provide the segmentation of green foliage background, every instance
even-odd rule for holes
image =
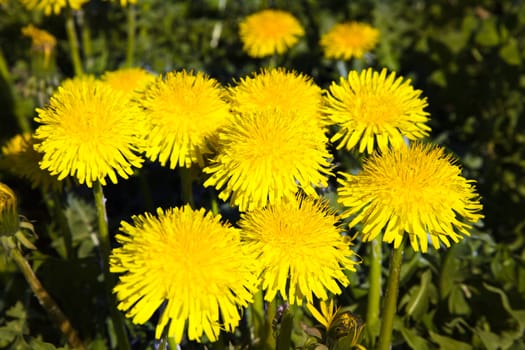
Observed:
[[[334,24],[346,20],[358,20],[370,23],[381,31],[380,44],[366,60],[367,65],[378,68],[386,67],[412,79],[413,83],[428,99],[432,130],[431,139],[456,154],[467,178],[476,179],[484,207],[485,220],[468,239],[448,249],[423,254],[407,252],[402,272],[399,310],[395,322],[395,349],[525,349],[525,90],[525,2],[485,0],[415,1],[313,1],[241,1],[211,0],[185,1],[139,0],[137,7],[137,40],[135,64],[158,73],[182,68],[203,71],[227,85],[265,65],[268,61],[252,59],[243,53],[237,32],[239,20],[262,8],[273,7],[290,11],[300,20],[307,32],[300,44],[278,59],[278,64],[309,74],[323,89],[339,77],[335,62],[323,58],[318,44],[320,36]],[[90,194],[81,188],[74,188],[63,196],[65,218],[74,235],[75,259],[67,259],[59,225],[46,210],[44,196],[23,180],[1,170],[0,180],[14,188],[19,197],[20,212],[34,222],[38,235],[36,251],[28,253],[40,279],[58,301],[92,350],[112,347],[112,331],[107,322],[98,261],[92,237],[97,228]],[[0,6],[0,46],[5,60],[0,63],[0,138],[1,144],[20,131],[15,115],[24,115],[31,124],[35,106],[42,106],[59,82],[73,74],[64,27],[64,15],[44,17],[24,10],[17,1],[11,0]],[[2,255],[0,262],[0,348],[19,349],[54,349],[65,345],[65,341],[49,321],[14,265]],[[114,3],[93,0],[86,4],[77,22],[79,34],[91,36],[91,45],[81,47],[86,71],[97,75],[119,67],[124,63],[126,47],[126,12]],[[110,232],[114,233],[120,220],[149,209],[141,194],[141,180],[136,177],[107,187]],[[56,70],[44,72],[37,69],[28,38],[21,37],[21,28],[31,22],[57,36]],[[143,172],[152,183],[153,206],[180,205],[177,173],[148,163]],[[338,300],[363,317],[366,309],[368,263],[365,245],[357,245],[364,260],[351,285]],[[134,349],[152,349],[152,325],[131,328]],[[202,205],[206,205],[207,192],[196,188]],[[297,335],[295,344],[301,347],[304,336]],[[233,336],[232,341],[240,346],[244,340]],[[187,348],[200,348],[195,344],[188,344]],[[220,28],[220,37],[212,34]],[[304,323],[313,323],[305,316]]]

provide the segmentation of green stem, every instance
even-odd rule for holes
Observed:
[[[110,241],[105,202],[102,186],[100,182],[96,181],[93,186],[93,190],[98,220],[98,228],[100,244],[100,250],[102,258],[104,279],[109,306],[110,314],[116,334],[118,343],[118,348],[121,350],[129,350],[130,346],[122,316],[116,309],[116,303],[112,291],[114,283],[114,276],[109,272]]]
[[[126,62],[126,67],[132,67],[134,62],[135,41],[136,21],[136,9],[134,5],[128,3],[127,14],[127,39]]]
[[[8,100],[8,104],[12,103],[13,107],[13,113],[20,129],[24,133],[31,133],[32,129],[29,121],[26,115],[25,110],[22,105],[19,101],[20,97],[15,96],[15,92],[13,84],[13,80],[10,73],[8,65],[3,52],[0,47],[0,77],[1,75],[0,84],[2,79],[5,82],[6,98]]]
[[[84,13],[79,11],[80,16],[78,17],[79,21],[79,26],[81,31],[82,45],[86,69],[89,73],[92,69],[94,64],[93,53],[93,49],[91,37],[91,30],[89,25],[90,24],[86,22]]]
[[[32,269],[28,262],[21,253],[15,242],[5,242],[12,239],[12,237],[2,237],[4,247],[8,247],[9,253],[21,271],[30,287],[33,292],[42,306],[47,312],[50,318],[66,337],[69,345],[73,348],[79,350],[84,350],[85,348],[77,332],[73,327],[69,320],[65,315],[57,304],[44,287]]]
[[[66,31],[68,39],[70,52],[73,66],[75,75],[80,77],[83,73],[82,64],[79,51],[79,44],[77,36],[73,14],[73,10],[69,9],[66,12]]]
[[[382,238],[379,234],[375,239],[371,241],[369,245],[370,261],[369,269],[370,268],[368,277],[369,281],[368,302],[366,320],[366,330],[370,345],[374,346],[375,344],[376,338],[379,332],[379,313],[381,293],[381,281],[382,259]]]
[[[287,311],[283,314],[280,326],[279,334],[277,338],[276,346],[276,350],[289,350],[291,346],[291,337],[293,328],[294,310],[294,306],[290,305]]]
[[[389,273],[386,290],[385,299],[383,307],[381,328],[377,350],[386,350],[390,349],[392,336],[393,323],[396,312],[399,287],[399,282],[401,269],[403,258],[403,254],[404,242],[402,242],[398,248],[392,250]]]
[[[348,71],[347,67],[346,62],[342,60],[338,60],[336,63],[336,66],[339,73],[341,77],[345,77],[348,75]]]
[[[181,178],[181,188],[182,198],[185,203],[190,204],[191,207],[194,207],[194,200],[192,186],[194,179],[194,175],[193,168],[189,168],[181,167],[179,171]]]
[[[254,296],[254,302],[250,306],[251,316],[251,320],[253,331],[253,335],[257,338],[259,346],[257,347],[263,350],[264,346],[264,339],[265,337],[263,332],[265,315],[264,312],[264,304],[263,293],[260,289]]]

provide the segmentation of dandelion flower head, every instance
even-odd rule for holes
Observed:
[[[454,164],[452,157],[446,154],[442,148],[415,143],[410,147],[406,146],[390,150],[382,154],[376,153],[365,161],[362,172],[355,175],[346,174],[338,193],[340,203],[349,209],[342,216],[353,218],[348,226],[354,226],[360,223],[364,241],[371,241],[384,230],[383,241],[390,243],[394,242],[394,247],[398,247],[406,234],[414,251],[427,252],[429,237],[435,249],[439,249],[441,242],[449,248],[451,240],[457,243],[464,235],[468,236],[470,227],[484,216],[480,212],[482,208],[475,190],[473,180],[467,180],[461,176],[461,168]]]
[[[370,51],[377,45],[380,34],[379,30],[365,23],[355,22],[347,22],[334,25],[331,30],[321,36],[320,44],[323,48],[325,57],[331,59],[339,59],[348,60],[354,57],[361,58],[366,53]]]
[[[325,98],[325,105],[322,110],[332,122],[340,127],[339,131],[332,137],[331,142],[338,142],[337,148],[349,150],[357,146],[360,153],[366,152],[371,153],[377,148],[382,152],[388,151],[389,146],[396,148],[405,144],[403,136],[411,140],[416,140],[427,136],[430,129],[426,124],[429,119],[429,114],[423,110],[427,105],[426,98],[420,98],[421,91],[413,88],[409,81],[397,76],[394,72],[387,74],[386,68],[378,72],[370,68],[361,72],[351,71],[347,78],[341,77],[339,84],[333,81]]]
[[[349,243],[341,234],[342,230],[338,224],[338,217],[328,208],[326,203],[308,198],[299,198],[242,214],[239,224],[247,249],[255,254],[259,263],[263,290],[265,290],[265,300],[270,301],[279,293],[286,302],[299,305],[306,301],[312,304],[314,296],[322,300],[328,299],[328,293],[339,294],[350,282],[345,274],[346,270],[355,271],[354,253],[349,249]]]
[[[327,177],[330,173],[330,155],[326,149],[327,138],[323,130],[315,120],[300,118],[293,112],[263,110],[259,112],[250,113],[236,116],[233,122],[226,126],[219,135],[220,150],[209,166],[202,170],[211,176],[205,181],[204,186],[212,186],[221,191],[218,197],[225,201],[229,199],[233,205],[237,205],[241,211],[250,210],[278,202],[287,198],[293,198],[300,188],[307,194],[316,196],[315,187],[327,187]]]
[[[43,11],[46,16],[53,14],[58,15],[63,8],[69,7],[73,10],[79,10],[89,0],[20,0],[21,2],[27,9],[32,10]]]
[[[46,65],[48,61],[57,44],[56,39],[53,35],[46,31],[37,28],[32,25],[29,25],[22,28],[22,34],[32,39],[32,46],[33,50],[43,52],[44,54]]]
[[[42,188],[45,192],[51,189],[57,191],[62,188],[62,184],[56,176],[52,176],[48,171],[40,168],[39,163],[42,159],[42,154],[34,150],[34,139],[30,133],[19,134],[10,139],[2,148],[2,158],[0,158],[0,168],[4,169],[15,175],[26,179],[30,181],[33,188]]]
[[[241,244],[239,231],[225,223],[221,223],[221,217],[202,210],[193,210],[188,206],[163,210],[159,208],[156,216],[148,213],[133,217],[133,223],[121,222],[121,233],[115,237],[123,246],[114,249],[110,258],[110,268],[111,272],[120,274],[119,281],[114,290],[119,301],[118,308],[127,312],[126,316],[131,318],[134,323],[143,324],[162,306],[162,310],[156,329],[155,336],[159,339],[167,326],[167,335],[179,343],[186,328],[189,339],[199,341],[204,334],[211,341],[216,341],[221,328],[231,332],[238,324],[241,318],[239,310],[251,303],[257,284],[257,279],[254,274],[253,257],[247,254]]]
[[[298,117],[311,118],[321,120],[322,92],[312,79],[306,75],[292,71],[288,71],[283,68],[275,68],[262,71],[251,76],[243,78],[234,86],[229,89],[229,97],[233,112],[239,113],[250,113],[266,109],[284,111],[284,112],[295,111]]]
[[[70,175],[76,178],[80,183],[92,187],[93,182],[98,181],[105,186],[107,177],[113,183],[117,183],[117,174],[123,178],[128,178],[133,172],[133,167],[141,167],[143,160],[135,153],[142,145],[144,126],[143,118],[138,108],[130,102],[124,93],[116,91],[104,83],[89,76],[84,76],[65,81],[51,97],[48,106],[37,109],[38,116],[34,119],[40,124],[36,130],[34,136],[38,143],[34,146],[36,151],[43,153],[43,157],[39,167],[47,170],[61,180]]]
[[[121,91],[131,96],[143,90],[150,83],[154,81],[156,76],[142,68],[138,68],[125,68],[114,71],[105,72],[102,77],[102,80],[109,84],[113,88]]]
[[[229,104],[224,100],[225,92],[217,81],[200,72],[196,73],[181,71],[168,73],[163,77],[158,77],[145,91],[139,103],[150,122],[149,134],[147,138],[146,155],[152,161],[158,160],[163,167],[169,162],[170,168],[174,169],[177,165],[181,167],[189,167],[194,164],[204,165],[203,155],[211,153],[209,143],[216,137],[218,130],[228,122],[230,118]]]
[[[259,58],[276,54],[282,54],[297,43],[300,37],[304,36],[304,29],[296,18],[288,12],[280,10],[266,9],[248,16],[240,23],[239,28],[240,37],[243,44],[243,50],[253,57]]]

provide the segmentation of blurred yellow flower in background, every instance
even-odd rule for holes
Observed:
[[[123,246],[114,249],[110,258],[111,272],[121,274],[117,285],[114,289],[119,302],[118,307],[137,324],[144,324],[158,309],[162,307],[160,318],[156,327],[155,337],[160,338],[167,326],[167,336],[174,337],[176,342],[180,342],[186,328],[189,340],[200,341],[204,334],[210,341],[216,341],[222,328],[231,333],[241,320],[240,308],[245,307],[251,302],[257,285],[257,279],[254,273],[254,257],[246,254],[241,244],[239,230],[221,222],[220,215],[214,216],[203,209],[193,210],[188,206],[163,210],[159,208],[156,216],[148,213],[132,217],[134,223],[121,222],[121,233],[115,237]]]
[[[37,28],[32,25],[28,25],[22,28],[22,34],[32,39],[32,50],[44,53],[44,64],[47,65],[52,54],[55,49],[57,43],[55,37],[47,31],[43,30]]]
[[[299,188],[309,195],[316,196],[315,187],[328,187],[327,177],[330,173],[330,162],[331,156],[326,149],[327,138],[324,131],[315,119],[306,119],[291,111],[263,110],[262,111],[237,115],[231,124],[225,126],[219,136],[220,152],[203,171],[211,176],[205,181],[204,186],[213,186],[220,191],[219,198],[225,201],[229,199],[232,205],[237,205],[241,211],[251,210],[280,202],[284,199],[293,199]]]
[[[350,227],[362,224],[363,241],[371,241],[384,230],[383,241],[394,244],[395,249],[399,246],[404,236],[408,235],[412,248],[417,251],[427,252],[429,237],[435,249],[439,249],[441,243],[450,246],[450,240],[457,242],[468,234],[472,224],[483,218],[479,197],[475,192],[474,181],[462,178],[460,167],[454,164],[453,158],[445,153],[442,148],[414,142],[410,147],[406,146],[373,155],[365,161],[362,172],[356,175],[344,174],[345,178],[340,180],[341,186],[338,191],[339,197],[338,201],[348,209],[342,216],[351,218]]]
[[[366,53],[370,51],[377,45],[380,34],[379,30],[365,23],[355,22],[348,22],[334,25],[329,31],[321,36],[320,45],[322,46],[325,58],[348,60],[354,57],[361,58]]]
[[[138,68],[124,68],[113,71],[107,71],[102,75],[101,80],[106,82],[113,88],[127,94],[131,97],[143,91],[149,83],[153,82],[156,77],[153,73],[149,72],[142,68]]]
[[[19,134],[10,139],[2,148],[2,156],[0,159],[0,168],[4,169],[9,172],[15,175],[30,181],[33,188],[39,187],[45,192],[49,190],[59,191],[63,186],[56,176],[52,176],[48,171],[40,168],[39,163],[42,159],[43,155],[33,149],[35,141],[30,133],[23,134]]]
[[[69,7],[74,10],[79,10],[83,5],[90,0],[19,0],[27,9],[32,10],[43,11],[46,16],[53,14],[59,14],[63,8]]]
[[[158,160],[163,167],[167,162],[172,170],[177,166],[190,168],[192,164],[204,165],[203,155],[211,153],[209,142],[216,138],[217,131],[229,121],[231,117],[228,104],[224,99],[225,92],[217,81],[200,72],[196,73],[182,71],[167,73],[164,77],[160,76],[145,90],[139,102],[150,124],[146,147],[146,156],[153,161]]]
[[[346,78],[341,76],[339,84],[333,81],[325,98],[325,105],[322,110],[332,122],[340,127],[330,141],[338,142],[337,149],[343,148],[350,150],[357,146],[360,153],[366,152],[371,153],[377,148],[382,152],[386,152],[390,146],[396,148],[405,144],[404,137],[410,140],[416,140],[427,136],[430,129],[426,124],[429,119],[429,114],[423,110],[428,105],[425,98],[420,98],[421,90],[415,90],[412,86],[410,81],[396,76],[395,72],[387,73],[387,69],[382,69],[380,73],[370,68],[361,72],[351,71]]]
[[[321,108],[323,100],[321,90],[309,76],[282,68],[277,68],[273,69],[263,70],[248,77],[241,78],[235,86],[229,88],[229,98],[233,111],[237,113],[251,113],[263,110],[276,110],[284,112],[292,112],[296,113],[298,117],[321,120]]]
[[[328,298],[328,292],[338,294],[342,292],[341,287],[346,287],[350,282],[344,271],[355,271],[354,253],[350,250],[348,241],[341,235],[342,229],[338,224],[339,219],[326,203],[309,198],[295,198],[291,200],[242,214],[239,223],[247,249],[257,257],[262,280],[262,287],[265,292],[265,300],[272,301],[278,292],[286,302],[293,304],[302,305],[303,301],[313,302],[314,297],[324,300]]]
[[[48,105],[43,108],[37,108],[38,116],[34,119],[41,124],[36,130],[34,136],[38,143],[35,146],[36,151],[43,153],[43,158],[40,164],[41,168],[49,171],[60,180],[69,175],[74,176],[80,183],[92,187],[93,181],[98,181],[105,186],[107,176],[113,183],[117,183],[117,174],[126,179],[133,173],[133,167],[141,167],[144,160],[135,153],[142,145],[145,129],[142,115],[136,106],[130,103],[126,95],[89,76],[84,76],[63,82],[52,96]]]
[[[304,30],[300,23],[291,13],[280,10],[266,9],[248,16],[240,23],[239,28],[240,37],[243,43],[243,50],[253,57],[258,58],[286,52],[289,48],[295,45],[304,34]]]

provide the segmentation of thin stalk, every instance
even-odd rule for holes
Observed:
[[[9,253],[21,271],[30,287],[33,292],[42,306],[47,312],[51,319],[66,337],[69,345],[73,348],[79,350],[84,350],[85,346],[79,337],[77,332],[73,327],[71,323],[51,296],[44,287],[34,272],[28,262],[21,253],[16,244],[10,244]],[[8,239],[10,238],[4,237],[2,239]],[[8,246],[5,243],[4,246]]]
[[[13,80],[10,73],[9,68],[2,49],[0,47],[0,76],[5,83],[7,88],[6,95],[7,99],[13,104],[13,113],[16,117],[17,123],[20,129],[24,133],[31,133],[32,131],[30,123],[27,118],[24,110],[20,103],[18,103],[18,98],[15,94],[13,83]]]
[[[81,33],[82,42],[82,46],[85,63],[86,69],[89,73],[92,70],[94,64],[93,53],[93,47],[91,37],[91,29],[88,22],[86,22],[84,13],[80,9],[79,13],[78,20]]]
[[[181,188],[182,198],[185,203],[190,204],[191,207],[194,207],[194,201],[192,185],[195,178],[193,168],[188,168],[180,167],[179,171],[181,178]]]
[[[371,241],[369,245],[370,261],[370,271],[368,277],[369,281],[368,302],[366,318],[366,329],[369,342],[371,346],[375,345],[376,338],[379,332],[379,315],[381,292],[381,281],[382,259],[382,238],[379,234],[375,239]]]
[[[136,22],[136,7],[132,4],[128,4],[127,9],[127,39],[126,62],[126,67],[132,67],[134,63],[135,40]]]
[[[293,327],[294,311],[294,306],[290,305],[287,311],[283,314],[281,322],[279,334],[277,338],[276,345],[276,350],[289,350],[291,346],[291,338]]]
[[[100,244],[100,248],[103,266],[104,280],[109,306],[110,314],[117,337],[118,347],[121,350],[129,350],[130,346],[122,316],[116,309],[116,304],[112,290],[114,283],[114,279],[109,270],[110,240],[109,233],[104,195],[101,183],[97,181],[93,185],[93,190],[98,220],[98,228]]]
[[[403,258],[403,253],[404,243],[403,241],[397,249],[392,249],[389,273],[386,290],[385,299],[383,307],[381,327],[377,350],[386,350],[390,349],[392,337],[393,323],[396,312],[399,287],[399,282],[401,269]]]
[[[75,75],[80,77],[83,73],[82,62],[80,57],[79,48],[79,43],[75,27],[75,23],[73,15],[73,10],[69,9],[66,12],[66,29],[71,57]]]
[[[263,293],[260,289],[254,296],[254,302],[250,305],[251,317],[251,325],[253,330],[253,334],[255,338],[257,338],[259,346],[257,348],[264,349],[264,338],[265,338],[263,330],[265,317]]]

